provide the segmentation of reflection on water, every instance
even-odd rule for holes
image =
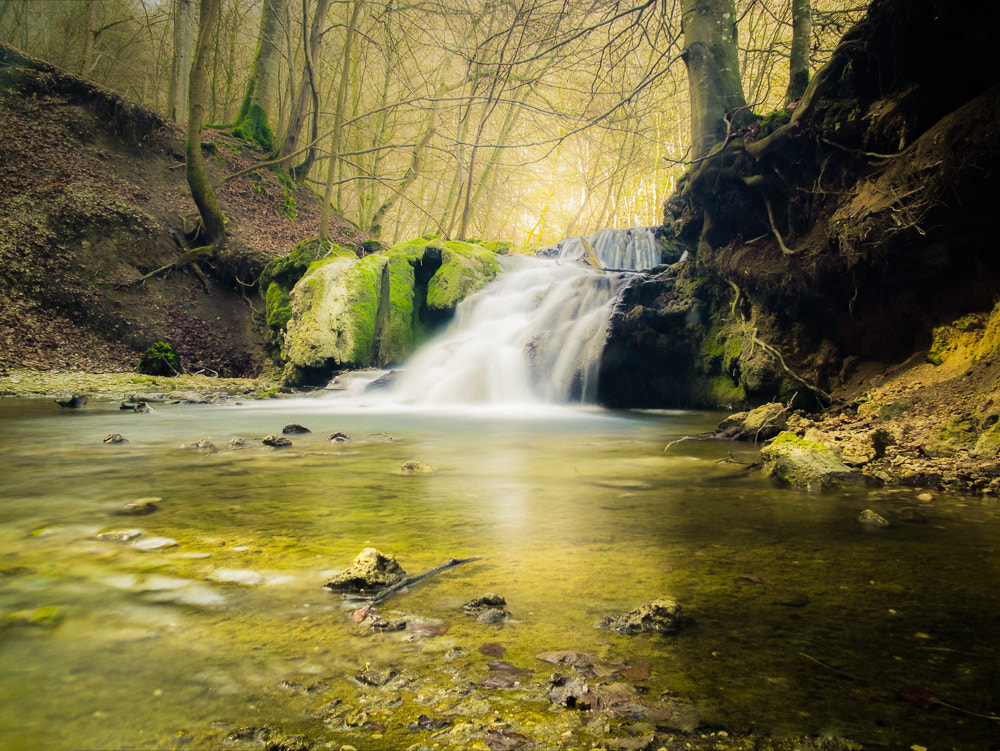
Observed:
[[[999,597],[996,587],[1000,514],[993,502],[939,497],[927,504],[909,490],[816,496],[772,489],[765,479],[741,473],[723,445],[689,440],[662,451],[668,441],[712,427],[717,416],[693,413],[624,413],[548,408],[534,417],[482,412],[339,410],[335,401],[299,400],[230,407],[156,405],[154,415],[121,413],[109,402],[68,413],[45,401],[0,401],[0,748],[215,748],[235,728],[269,724],[303,732],[334,747],[404,748],[418,741],[405,727],[422,713],[531,717],[533,736],[554,744],[565,733],[589,733],[581,712],[552,712],[527,694],[486,690],[456,702],[443,698],[458,679],[476,679],[483,642],[503,642],[507,661],[536,669],[540,687],[552,671],[533,657],[542,650],[571,649],[651,664],[647,696],[672,704],[676,723],[796,735],[833,735],[894,748],[988,748],[998,737],[998,723],[948,708],[923,710],[897,696],[905,686],[925,686],[944,702],[978,714],[995,714]],[[383,609],[446,622],[446,635],[408,642],[405,633],[366,635],[350,620],[350,608],[320,588],[327,575],[370,545],[392,554],[413,574],[455,557],[482,556],[483,560],[440,575],[386,603]],[[694,621],[678,637],[618,636],[591,627],[603,615],[620,613],[662,594],[677,598]],[[316,720],[319,707],[338,701],[354,707],[376,692],[351,679],[368,664],[404,671],[420,689],[399,688],[367,725]],[[231,437],[277,433],[289,421],[312,428],[287,450],[189,451],[177,447],[201,439],[223,448]],[[505,595],[515,620],[498,629],[463,616],[461,603],[491,590]],[[153,553],[94,538],[102,531],[134,528],[178,544]],[[146,516],[115,516],[111,512],[141,497],[160,497],[159,510]],[[892,529],[872,531],[854,520],[868,506],[897,521]],[[413,458],[434,466],[432,474],[407,476],[399,468]],[[101,443],[111,431],[127,436],[126,446]],[[350,444],[327,441],[338,430],[352,436]]]

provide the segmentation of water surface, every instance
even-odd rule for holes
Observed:
[[[120,413],[116,403],[97,403],[70,413],[44,400],[4,400],[0,410],[0,748],[217,748],[236,728],[268,725],[338,747],[405,748],[417,743],[464,748],[469,739],[407,730],[422,712],[479,728],[501,722],[552,747],[589,747],[605,728],[577,710],[551,710],[545,700],[549,673],[567,671],[535,660],[536,653],[561,648],[589,652],[611,662],[650,663],[645,699],[674,713],[667,722],[609,721],[610,734],[640,734],[659,726],[840,737],[895,748],[988,748],[1000,738],[1000,723],[972,715],[997,714],[1000,510],[994,502],[937,495],[923,503],[911,489],[815,496],[777,488],[733,462],[753,459],[749,450],[706,441],[668,442],[712,428],[719,415],[693,412],[618,413],[582,408],[376,411],[317,400],[274,401],[241,406],[155,405],[155,414]],[[320,587],[367,545],[392,554],[413,574],[455,557],[482,556],[482,560],[439,575],[384,604],[380,612],[447,625],[445,635],[410,640],[408,632],[369,635],[350,619],[351,607]],[[678,636],[618,636],[591,625],[663,594],[678,599],[692,621]],[[313,429],[285,450],[191,451],[178,446],[207,439],[221,448],[235,435],[255,440],[293,421]],[[502,643],[507,661],[537,671],[522,687],[502,691],[473,685],[488,674],[480,644]],[[462,613],[461,604],[490,590],[505,595],[514,619],[501,626],[481,625]],[[152,553],[93,538],[102,531],[126,528],[176,540],[178,546]],[[898,696],[906,686],[923,686],[954,708],[921,709]],[[111,515],[122,504],[149,496],[162,498],[159,511],[139,518]],[[356,681],[366,666],[396,669],[401,678],[380,688]],[[897,521],[891,529],[869,529],[855,519],[867,507]],[[409,459],[429,463],[434,473],[407,476],[399,470]],[[337,430],[353,437],[351,443],[331,444],[326,438]],[[124,446],[101,443],[113,431],[130,439]]]

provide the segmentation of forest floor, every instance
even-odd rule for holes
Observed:
[[[175,260],[191,246],[197,214],[185,177],[183,131],[176,124],[137,104],[47,64],[4,47],[0,51],[0,192],[5,197],[0,226],[0,373],[21,369],[65,369],[105,373],[133,371],[142,350],[159,340],[171,341],[185,369],[229,376],[257,376],[265,362],[257,312],[263,307],[253,283],[268,260],[287,254],[298,241],[317,234],[319,206],[307,190],[289,190],[266,168],[227,178],[267,158],[259,149],[216,129],[205,129],[203,139],[207,168],[227,221],[228,241],[214,268],[204,265],[202,276],[189,268],[143,279],[145,275]],[[337,218],[331,231],[335,243],[359,242],[369,237]]]

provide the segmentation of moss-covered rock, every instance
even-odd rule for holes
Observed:
[[[973,449],[977,443],[977,432],[975,419],[967,414],[955,414],[948,419],[942,429],[928,440],[923,447],[924,453],[931,457],[945,457],[954,456],[960,451]],[[984,443],[984,451],[988,444]]]
[[[460,301],[491,279],[500,270],[495,254],[477,245],[423,238],[398,244],[384,253],[368,255],[359,260],[353,253],[333,252],[312,262],[287,296],[283,292],[306,258],[316,258],[316,251],[308,245],[269,266],[260,283],[270,282],[265,295],[268,321],[276,339],[283,337],[281,356],[286,362],[284,377],[287,383],[320,382],[339,369],[392,365],[405,359],[427,338],[435,327],[449,318]]]
[[[853,486],[875,486],[881,484],[877,479],[849,467],[838,459],[836,455],[824,444],[800,438],[790,431],[781,433],[770,443],[761,450],[765,473],[782,484],[803,488],[811,492],[820,492],[824,490]]]

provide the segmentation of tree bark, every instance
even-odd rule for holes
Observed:
[[[84,45],[81,63],[80,76],[85,77],[89,74],[94,62],[94,52],[96,39],[95,30],[97,19],[97,0],[89,0],[88,3],[84,32]]]
[[[189,81],[195,46],[197,25],[197,10],[195,0],[174,0],[173,54],[170,83],[168,93],[168,113],[172,119],[178,120],[186,114],[188,109]]]
[[[786,108],[793,102],[801,98],[808,84],[809,78],[809,58],[812,30],[812,17],[810,0],[791,0],[793,30],[790,59],[789,83],[786,92],[784,102]]]
[[[684,41],[683,57],[688,71],[691,106],[691,133],[694,158],[699,158],[707,154],[715,144],[724,141],[730,132],[751,122],[755,119],[746,102],[740,77],[734,0],[681,0]]]
[[[257,48],[246,90],[233,130],[233,134],[246,140],[255,142],[265,151],[271,153],[274,147],[274,137],[268,121],[268,112],[274,98],[280,54],[280,35],[285,15],[285,0],[264,0]]]
[[[202,219],[201,237],[206,245],[218,246],[225,238],[224,218],[204,168],[201,144],[201,135],[204,119],[204,106],[207,76],[206,71],[220,0],[201,0],[196,51],[189,79],[189,100],[186,148],[186,175],[191,192]]]
[[[341,137],[343,120],[350,69],[351,53],[358,19],[364,0],[353,0],[350,19],[347,25],[341,64],[341,71],[334,116],[334,125],[331,140],[329,167],[321,210],[319,236],[322,242],[329,242],[329,226],[332,210],[331,202],[334,183],[337,175],[337,169],[340,163]]]
[[[304,49],[304,75],[298,91],[289,126],[280,154],[287,159],[299,149],[299,138],[309,113],[309,99],[313,107],[313,116],[310,142],[314,142],[318,136],[319,92],[316,77],[316,62],[319,58],[323,29],[331,0],[318,0],[316,10],[309,28],[309,37]],[[305,180],[315,159],[315,147],[311,147],[300,165],[292,169],[293,176],[298,180]],[[305,32],[306,0],[303,0],[303,32]]]

